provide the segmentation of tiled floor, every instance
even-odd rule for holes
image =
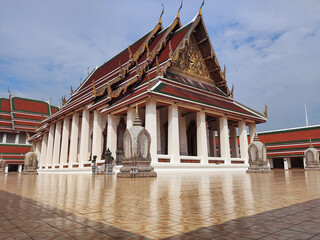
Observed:
[[[159,173],[157,178],[151,179],[118,179],[114,176],[103,175],[95,176],[83,174],[43,174],[36,176],[28,176],[16,174],[0,175],[0,239],[157,239],[161,238],[174,239],[320,239],[320,172],[305,172],[301,170],[293,171],[274,171],[270,174],[247,174],[243,172],[203,173]]]

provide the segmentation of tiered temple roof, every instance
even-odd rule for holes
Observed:
[[[56,113],[44,120],[44,123],[48,123],[71,112],[76,111],[86,105],[89,110],[98,109],[105,113],[113,112],[149,96],[153,96],[159,99],[172,100],[195,105],[233,116],[246,118],[258,123],[265,122],[266,118],[262,115],[241,104],[237,103],[233,98],[233,91],[230,92],[226,81],[225,70],[222,71],[214,51],[204,24],[200,10],[196,17],[183,27],[180,22],[179,13],[170,25],[166,29],[162,27],[161,17],[156,25],[151,31],[110,60],[91,72],[86,79],[70,97],[63,107]],[[42,131],[49,125],[45,124]]]
[[[56,106],[51,106],[48,102],[36,100],[10,96],[9,99],[5,98],[0,98],[0,132],[17,132],[21,131],[33,133],[40,125],[42,120],[55,113],[59,110]]]

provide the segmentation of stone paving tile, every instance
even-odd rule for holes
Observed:
[[[320,207],[320,175],[304,171],[284,172],[279,171],[264,175],[253,175],[242,173],[159,174],[157,179],[124,179],[120,181],[113,176],[67,175],[39,175],[26,178],[15,175],[0,176],[0,239],[187,239],[319,239]],[[1,184],[5,180],[6,184]],[[312,188],[308,187],[312,183]]]

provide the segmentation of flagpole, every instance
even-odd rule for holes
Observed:
[[[306,103],[305,105],[305,114],[306,122],[306,126],[308,126],[308,121],[307,110]]]

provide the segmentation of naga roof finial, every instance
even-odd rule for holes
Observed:
[[[202,15],[202,11],[201,10],[205,2],[205,0],[203,0],[203,1],[200,7],[199,12],[200,17]]]
[[[159,18],[158,24],[162,24],[162,17],[164,13],[164,6],[162,3],[162,11]]]
[[[179,13],[183,5],[183,0],[181,0],[181,3],[179,8],[177,14],[176,18],[180,18],[180,17]]]
[[[267,105],[265,105],[264,116],[267,120],[268,117],[267,108]]]
[[[133,57],[130,47],[130,45],[128,45],[129,59],[130,60],[132,60],[132,55]]]
[[[74,92],[72,86],[70,86],[70,95],[73,95]]]

